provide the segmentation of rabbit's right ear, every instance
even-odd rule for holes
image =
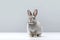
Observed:
[[[31,16],[32,14],[30,10],[27,10],[28,15]]]
[[[33,13],[34,16],[36,17],[38,13],[38,10],[36,8]]]

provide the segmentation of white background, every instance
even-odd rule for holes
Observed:
[[[43,33],[42,33],[41,37],[31,37],[27,34],[29,33],[20,33],[16,32],[18,33],[0,33],[0,40],[60,40],[60,33],[58,32],[49,32],[45,33],[47,32]]]
[[[59,32],[60,30],[60,0],[0,0],[0,32],[26,32],[27,30],[26,29],[27,17],[28,19],[27,13],[27,9],[29,9],[33,12],[34,9],[37,8],[39,12],[38,11],[38,16],[37,17],[39,18],[37,18],[41,23],[43,27],[45,32]]]

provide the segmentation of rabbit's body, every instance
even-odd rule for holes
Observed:
[[[37,21],[36,24],[30,24],[28,23],[29,32],[30,31],[32,32],[37,31],[37,33],[41,33],[41,26],[39,21]]]
[[[28,30],[30,35],[32,36],[33,33],[35,35],[36,37],[38,33],[39,35],[40,36],[42,32],[42,28],[40,22],[38,21],[37,20],[36,24],[30,23],[28,23]]]
[[[32,36],[40,36],[42,31],[42,29],[41,25],[39,21],[37,21],[35,17],[36,17],[35,13],[34,12],[33,17],[30,11],[28,9],[28,12],[30,16],[29,15],[29,20],[27,25],[28,27],[28,31],[30,35],[30,36],[34,37]],[[36,9],[35,11],[37,12]]]

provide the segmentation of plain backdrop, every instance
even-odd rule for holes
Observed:
[[[0,0],[0,32],[26,32],[27,30],[27,18],[28,20],[27,12],[28,8],[29,9],[33,12],[34,9],[38,9],[38,13],[37,18],[41,23],[41,24],[43,27],[44,32],[60,32],[60,0]]]

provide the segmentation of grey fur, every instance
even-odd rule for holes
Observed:
[[[36,12],[37,14],[36,10],[38,9],[35,9],[34,13],[36,14],[33,15],[29,15],[33,13],[30,12],[32,11],[28,11],[31,13],[29,14],[28,13],[29,17],[29,20],[27,25],[28,27],[28,29],[30,36],[35,37],[33,36],[38,36],[36,37],[41,36],[42,30],[40,22],[36,20],[36,15],[37,15]]]

